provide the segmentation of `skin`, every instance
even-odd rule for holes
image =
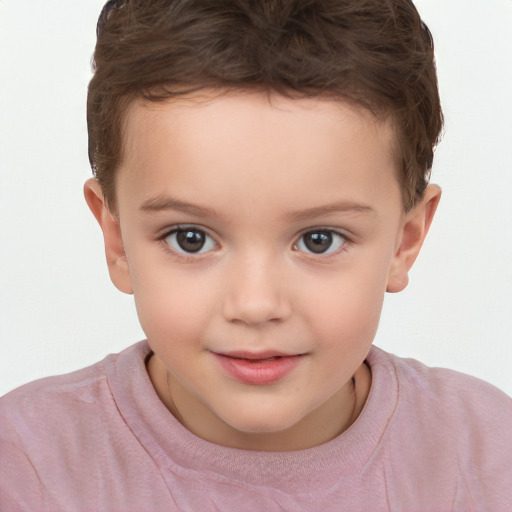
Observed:
[[[365,110],[329,99],[294,99],[249,92],[225,92],[155,104],[134,103],[127,114],[124,157],[116,177],[116,212],[110,212],[94,178],[85,183],[85,196],[104,233],[107,260],[112,281],[122,292],[134,294],[139,318],[153,352],[147,370],[159,398],[187,429],[205,440],[237,448],[274,451],[297,450],[316,446],[331,440],[353,424],[364,406],[371,384],[370,372],[364,361],[376,332],[385,292],[401,291],[407,284],[407,275],[422,245],[440,197],[440,189],[430,184],[422,201],[411,212],[403,212],[394,154],[393,128]],[[294,369],[275,383],[258,385],[240,382],[224,371],[215,354],[235,351],[255,353],[270,351],[300,356]],[[177,225],[206,233],[206,246],[196,254],[184,252],[171,232]],[[306,244],[310,232],[332,233],[332,242],[323,253],[313,253]]]

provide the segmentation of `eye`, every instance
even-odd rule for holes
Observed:
[[[314,230],[304,233],[293,247],[292,249],[314,254],[328,254],[338,251],[346,242],[346,238],[336,231],[324,229]]]
[[[211,250],[216,247],[215,241],[207,234],[203,230],[193,227],[178,227],[167,234],[164,239],[171,249],[178,253],[184,254],[200,254]]]

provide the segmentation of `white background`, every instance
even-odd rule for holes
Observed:
[[[86,366],[143,338],[131,297],[122,295],[110,283],[105,265],[100,231],[83,201],[82,184],[89,176],[85,114],[86,91],[95,36],[95,23],[104,0],[0,0],[0,395],[29,380]],[[440,184],[445,192],[428,240],[411,275],[411,284],[405,292],[387,296],[376,344],[399,355],[417,358],[431,365],[450,367],[483,378],[512,394],[512,109],[512,0],[418,0],[417,5],[435,37],[440,86],[446,119],[445,136],[436,154],[432,181]]]

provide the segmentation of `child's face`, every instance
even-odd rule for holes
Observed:
[[[116,180],[120,232],[107,245],[112,278],[122,291],[133,291],[140,320],[155,355],[149,371],[161,399],[170,405],[167,377],[175,404],[188,429],[211,441],[239,447],[272,447],[264,441],[285,432],[291,450],[320,443],[337,434],[354,404],[350,377],[359,370],[374,338],[386,288],[403,288],[399,254],[407,216],[403,214],[393,152],[392,129],[385,123],[377,123],[369,113],[338,102],[316,99],[291,100],[252,93],[230,93],[204,102],[182,100],[161,104],[133,105],[127,120],[125,157]],[[317,426],[325,424],[334,425],[330,434]]]

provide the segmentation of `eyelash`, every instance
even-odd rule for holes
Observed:
[[[175,225],[157,238],[163,243],[165,248],[178,258],[188,261],[195,261],[203,255],[212,251],[218,246],[213,237],[202,227],[195,225]],[[308,257],[315,257],[324,259],[335,256],[340,253],[345,251],[350,241],[348,237],[343,233],[331,228],[318,227],[310,229],[301,233],[297,240],[292,246],[292,250],[303,253]],[[186,252],[182,247],[178,248],[171,246],[168,240],[171,236],[187,232],[201,234],[207,239],[197,251]],[[314,251],[304,250],[299,245],[308,246],[304,241],[304,237],[308,235],[319,235],[317,234],[330,237],[330,244],[327,251],[315,253]],[[333,238],[338,239],[339,246],[333,250],[330,249],[334,242]],[[214,243],[214,247],[203,250],[204,245]],[[176,240],[174,245],[179,247],[179,242]]]

